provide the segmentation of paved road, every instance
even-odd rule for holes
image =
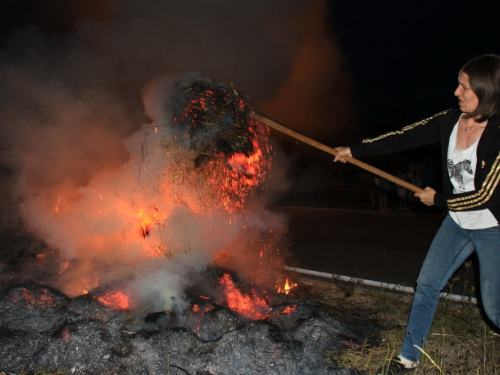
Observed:
[[[417,215],[410,213],[380,213],[375,211],[315,208],[287,208],[281,207],[275,209],[288,215],[290,222],[289,231],[292,242],[290,250],[292,256],[288,265],[323,272],[409,286],[413,287],[428,248],[441,223],[442,215]],[[469,280],[473,276],[469,270]]]

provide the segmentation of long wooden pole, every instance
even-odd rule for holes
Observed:
[[[252,112],[249,116],[261,123],[288,135],[314,147],[324,151],[335,156],[338,152],[334,149],[312,139],[285,126],[271,119],[256,112]],[[344,159],[348,162],[372,173],[388,180],[407,189],[417,193],[424,191],[421,188],[406,181],[401,179],[352,157],[345,156]]]

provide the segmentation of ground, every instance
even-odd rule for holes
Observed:
[[[370,288],[352,283],[340,284],[333,280],[324,282],[302,280],[294,293],[305,298],[312,298],[326,305],[331,314],[340,320],[356,323],[360,330],[365,330],[366,343],[361,347],[352,347],[342,353],[334,352],[327,353],[326,361],[336,361],[340,366],[357,370],[360,374],[372,374],[397,354],[401,344],[412,297],[406,294],[396,294],[392,292]],[[500,335],[483,320],[481,309],[470,301],[460,302],[441,299],[430,334],[421,359],[421,364],[413,374],[482,374],[487,375],[500,374]]]

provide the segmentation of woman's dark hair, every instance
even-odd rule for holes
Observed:
[[[485,54],[471,60],[462,67],[460,71],[466,73],[469,77],[469,82],[472,90],[478,98],[479,102],[478,107],[473,112],[464,115],[465,118],[476,118],[481,122],[496,117],[500,115],[500,56],[492,54]]]

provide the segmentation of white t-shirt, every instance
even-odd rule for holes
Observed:
[[[475,190],[474,182],[475,170],[477,159],[476,153],[479,139],[471,146],[465,150],[461,151],[456,148],[457,142],[458,121],[450,135],[447,159],[448,170],[448,174],[453,185],[453,192],[457,194]],[[450,211],[450,215],[461,228],[466,229],[483,229],[497,226],[498,222],[489,209],[483,209],[475,211]]]

